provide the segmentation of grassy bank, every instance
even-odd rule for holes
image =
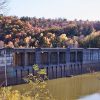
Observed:
[[[47,81],[48,88],[50,91],[50,92],[56,100],[74,100],[83,96],[84,96],[97,92],[99,92],[100,88],[100,72],[97,73],[89,74],[75,76],[67,78],[63,78],[51,80]],[[31,86],[27,84],[21,84],[23,85],[19,85],[13,86],[13,89],[16,89],[22,92],[23,93],[30,90],[31,88]]]

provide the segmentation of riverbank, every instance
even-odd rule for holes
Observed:
[[[97,73],[93,73],[81,75],[70,77],[56,79],[47,81],[47,85],[50,92],[56,100],[74,100],[84,96],[89,95],[94,93],[98,93],[100,90],[100,72],[95,72]],[[21,84],[23,85],[19,85],[13,86],[13,89],[16,89],[22,92],[22,93],[26,91],[30,90],[31,87],[27,84]]]

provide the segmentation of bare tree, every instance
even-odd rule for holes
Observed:
[[[0,13],[2,14],[5,9],[7,6],[7,0],[0,0]]]

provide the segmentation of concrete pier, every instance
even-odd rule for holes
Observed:
[[[5,81],[5,67],[7,67],[7,73],[8,81],[10,81],[9,79],[14,78],[14,82],[15,81],[15,79],[18,84],[20,79],[21,81],[23,77],[28,75],[29,73],[33,73],[34,75],[34,71],[32,67],[34,64],[38,64],[40,68],[46,68],[47,70],[47,74],[49,79],[51,79],[65,77],[73,75],[77,75],[87,73],[98,71],[100,71],[100,48],[86,48],[88,49],[80,48],[9,48],[1,48],[0,51],[0,73],[1,73],[3,77],[0,77],[1,80]],[[6,58],[4,51],[6,50],[7,51]],[[5,59],[7,60],[5,65]]]

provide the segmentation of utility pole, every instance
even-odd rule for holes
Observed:
[[[4,55],[5,61],[5,84],[7,87],[7,62],[6,59],[7,61],[6,56],[7,58],[6,53],[6,48],[4,49],[5,51]]]

